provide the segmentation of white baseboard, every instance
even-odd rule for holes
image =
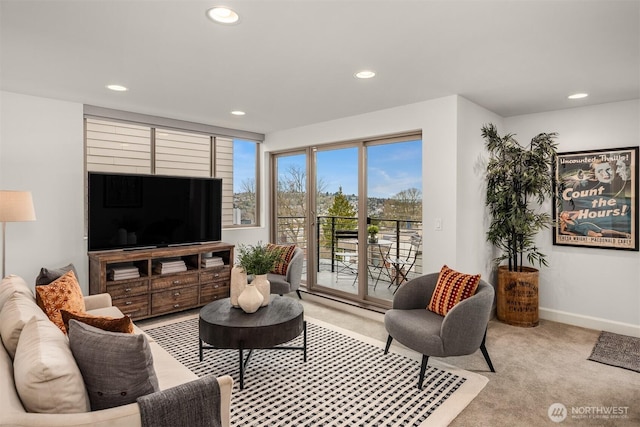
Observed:
[[[316,295],[308,293],[303,293],[303,299],[322,304],[326,306],[351,313],[373,320],[380,322],[384,322],[384,313],[380,311],[368,309],[363,307],[359,307],[355,303],[351,303],[334,298]]]
[[[568,324],[590,329],[606,331],[636,337],[640,337],[640,325],[636,325],[583,315],[539,307],[539,317],[543,319]]]
[[[572,313],[539,307],[539,317],[543,319],[571,325],[596,330],[606,331],[629,336],[640,337],[640,325],[636,325]],[[366,309],[350,303],[333,298],[304,293],[303,298],[326,305],[330,307],[346,311],[377,321],[384,322],[384,314],[379,311]],[[491,316],[495,320],[495,307]]]

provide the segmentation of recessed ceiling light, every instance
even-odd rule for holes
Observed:
[[[373,71],[367,70],[362,70],[364,71],[357,72],[355,75],[356,78],[363,79],[367,79],[372,78],[377,74]]]
[[[235,111],[231,111],[232,116],[233,115],[240,116],[244,116],[246,113],[243,111],[237,110],[233,110]]]
[[[128,89],[127,87],[120,85],[115,84],[112,84],[105,86],[109,89],[115,91],[121,91],[119,92],[127,91]]]
[[[239,20],[239,16],[236,12],[229,8],[221,6],[207,9],[207,16],[212,20],[219,23],[227,24],[231,24],[235,23]]]
[[[569,94],[568,99],[579,99],[588,97],[588,94],[586,93],[576,93],[574,94],[570,95]]]

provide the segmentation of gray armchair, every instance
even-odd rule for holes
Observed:
[[[300,247],[296,247],[292,258],[287,269],[286,275],[287,276],[273,273],[268,273],[267,277],[270,282],[271,289],[270,293],[281,295],[295,291],[300,299],[302,299],[299,289],[301,283],[304,260],[304,252]]]
[[[439,273],[432,273],[411,280],[400,287],[394,297],[392,309],[386,312],[384,320],[386,329],[389,335],[385,349],[386,354],[393,339],[423,355],[417,388],[421,389],[429,356],[441,357],[467,355],[480,349],[491,371],[495,372],[485,345],[487,327],[494,299],[494,288],[481,279],[474,295],[456,304],[444,317],[426,309],[437,284]]]

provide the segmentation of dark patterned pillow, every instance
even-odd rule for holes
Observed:
[[[439,275],[437,284],[427,309],[444,316],[459,302],[475,294],[477,288],[480,280],[480,274],[475,275],[463,274],[449,268],[444,264]]]
[[[268,250],[275,250],[280,252],[280,256],[274,267],[271,271],[271,273],[283,275],[286,275],[287,270],[290,262],[293,257],[296,246],[294,245],[279,245],[270,243],[266,246]]]
[[[130,334],[134,332],[132,320],[129,316],[125,316],[118,318],[106,316],[97,316],[82,312],[75,312],[62,309],[60,311],[66,331],[69,331],[69,321],[73,319],[97,328],[107,331],[113,332],[128,333]]]
[[[36,279],[36,285],[47,285],[59,278],[65,274],[69,271],[73,271],[77,279],[78,276],[77,271],[72,263],[65,266],[57,268],[52,268],[42,267],[39,274]]]
[[[69,323],[69,344],[74,357],[82,375],[91,405],[91,410],[100,410],[136,402],[137,398],[159,390],[158,381],[153,365],[153,358],[146,336],[141,334],[128,334],[105,331],[72,319]]]

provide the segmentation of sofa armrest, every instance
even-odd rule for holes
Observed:
[[[299,247],[297,247],[291,260],[288,267],[286,276],[285,280],[290,284],[291,291],[299,289],[301,283],[303,266],[304,262],[304,254],[303,250]]]
[[[0,419],[0,426],[21,427],[67,427],[71,426],[76,427],[141,427],[140,411],[137,402],[125,405],[97,411],[80,413],[64,414],[51,414],[37,413],[17,412],[3,413]]]
[[[226,375],[217,378],[220,390],[221,405],[220,410],[221,418],[221,422],[223,427],[230,427],[230,411],[231,397],[233,384],[233,380],[231,376]]]
[[[111,307],[112,305],[112,299],[109,293],[104,293],[100,294],[85,296],[84,295],[84,299],[86,311],[102,308]]]
[[[68,414],[43,414],[20,412],[3,413],[0,419],[0,426],[23,427],[66,427],[70,426],[79,427],[141,427],[140,409],[138,403],[132,403],[126,405],[92,412]],[[221,407],[221,423],[223,427],[230,427],[230,409],[233,381],[230,376],[222,376],[217,378],[220,389]]]

